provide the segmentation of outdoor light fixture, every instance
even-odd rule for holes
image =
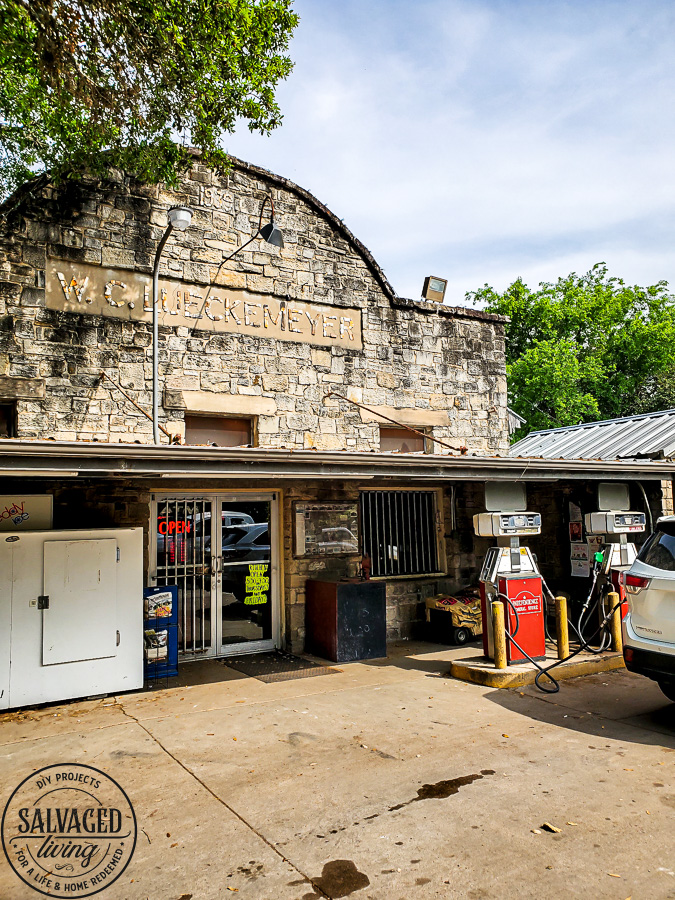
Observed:
[[[284,247],[283,235],[272,217],[271,221],[260,229],[260,233],[264,240],[269,243],[280,248]]]
[[[168,210],[169,223],[159,242],[155,257],[153,273],[152,316],[152,406],[153,440],[155,444],[160,444],[158,419],[159,401],[158,368],[158,304],[160,259],[165,245],[172,230],[185,231],[191,224],[193,210],[185,206],[177,206]],[[254,235],[221,261],[220,266],[229,261],[260,236],[268,243],[280,249],[284,247],[283,235],[275,222],[275,212],[273,198],[268,194],[263,201],[260,212],[258,227]],[[270,221],[263,226],[263,218],[268,202],[271,207]],[[220,242],[205,240],[207,246],[223,247]],[[208,297],[208,293],[202,306],[202,312]],[[191,333],[195,330],[196,322]],[[201,318],[201,313],[197,318]]]
[[[185,231],[191,223],[193,212],[189,207],[178,206],[170,209],[168,215],[170,225],[174,230]]]
[[[153,271],[152,320],[152,408],[153,442],[159,445],[158,400],[158,296],[159,270],[161,254],[172,230],[185,231],[190,225],[193,213],[192,208],[181,206],[169,209],[168,214],[169,223],[161,238],[156,252]]]
[[[271,195],[267,195],[263,201],[260,213],[258,227],[253,236],[237,248],[227,256],[221,260],[218,270],[260,236],[268,243],[281,249],[284,245],[282,233],[275,222],[275,214],[274,203]],[[263,226],[262,224],[265,208],[268,203],[271,205],[271,214],[269,223]],[[222,242],[208,239],[205,242],[207,246],[222,250],[223,246]],[[200,318],[208,298],[208,293],[202,305],[198,319]],[[196,321],[190,333],[192,336],[196,327]]]
[[[438,277],[428,276],[425,279],[422,294],[423,299],[434,302],[443,303],[447,285],[447,280]]]

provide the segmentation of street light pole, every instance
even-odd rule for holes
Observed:
[[[174,229],[184,232],[190,224],[192,216],[192,210],[187,207],[175,207],[168,211],[169,223],[159,242],[155,256],[153,273],[152,310],[152,408],[153,440],[154,444],[160,444],[158,415],[159,403],[158,362],[159,353],[158,340],[158,313],[159,271],[161,254],[171,233]]]
[[[158,415],[159,405],[159,379],[158,372],[159,342],[158,338],[159,274],[161,255],[172,230],[184,231],[189,227],[193,213],[192,208],[179,206],[168,210],[169,223],[159,242],[154,261],[152,291],[152,407],[153,443],[160,444]],[[264,198],[260,212],[258,228],[254,235],[221,262],[221,266],[259,237],[276,247],[283,248],[284,244],[282,234],[275,222],[275,212],[273,198],[269,195]],[[263,226],[262,222],[265,208],[269,202],[271,209],[270,222]],[[191,333],[195,331],[196,323]],[[196,318],[201,318],[201,314]]]

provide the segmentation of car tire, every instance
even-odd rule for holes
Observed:
[[[470,631],[466,628],[461,627],[459,628],[455,628],[453,634],[454,642],[458,645],[463,645],[467,643],[470,639],[471,635]]]
[[[675,703],[675,682],[660,681],[658,683],[661,690],[670,701]]]

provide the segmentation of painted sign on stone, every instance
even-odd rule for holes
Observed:
[[[336,346],[362,349],[361,311],[357,309],[327,306],[268,294],[259,294],[223,286],[190,284],[176,279],[160,279],[158,304],[160,325],[174,328],[180,326],[220,333],[244,334],[269,339],[303,342],[327,347]],[[75,264],[58,260],[48,260],[46,279],[46,306],[51,309],[73,313],[121,318],[127,321],[152,321],[152,278],[133,271],[114,270],[86,264]]]

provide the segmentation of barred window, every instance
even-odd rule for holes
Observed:
[[[371,558],[372,576],[414,575],[439,572],[436,520],[436,493],[432,491],[363,491],[360,496],[363,552]]]

